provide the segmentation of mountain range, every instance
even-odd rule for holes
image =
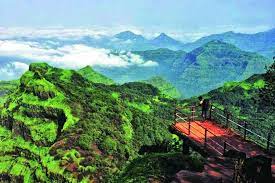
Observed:
[[[267,57],[271,58],[274,56],[275,52],[275,28],[272,29],[264,32],[254,33],[256,34],[250,34],[236,33],[232,31],[220,34],[216,34],[204,37],[194,42],[185,44],[183,49],[186,51],[190,51],[201,46],[210,41],[217,40],[232,44],[243,50],[252,52],[256,52]]]
[[[133,66],[125,68],[94,68],[98,71],[120,83],[132,81],[146,80],[155,76],[160,76],[170,82],[180,91],[182,96],[189,97],[202,94],[223,85],[224,82],[231,81],[239,81],[247,78],[254,74],[265,72],[265,66],[271,65],[272,61],[256,53],[244,51],[231,44],[220,41],[211,41],[188,53],[184,51],[175,51],[167,49],[162,49],[131,52],[140,56],[146,60],[153,60],[158,63],[157,67],[146,67]]]
[[[105,36],[97,37],[88,36],[72,39],[22,37],[15,39],[22,41],[32,41],[47,48],[46,52],[51,50],[58,49],[57,55],[63,51],[60,47],[68,45],[77,45],[81,44],[96,48],[104,48],[109,49],[108,55],[114,55],[119,57],[128,58],[128,54],[132,54],[139,57],[145,61],[150,61],[155,66],[146,67],[136,64],[131,64],[126,67],[104,67],[94,66],[93,69],[112,79],[116,83],[120,83],[147,80],[158,75],[172,84],[181,92],[181,96],[185,97],[189,97],[202,94],[222,85],[226,81],[239,81],[247,78],[253,74],[262,73],[265,71],[265,67],[271,63],[270,59],[274,51],[275,42],[274,38],[275,29],[267,31],[254,34],[245,34],[229,32],[204,37],[192,43],[183,43],[163,33],[153,39],[148,39],[141,35],[136,34],[130,31],[121,32],[113,36]],[[28,64],[34,61],[28,57],[4,56],[0,56],[0,68],[15,60]],[[11,77],[12,73],[6,76]],[[85,74],[85,69],[82,74]]]
[[[256,52],[264,56],[271,58],[275,53],[275,28],[270,30],[253,34],[236,33],[232,31],[223,33],[210,35],[199,39],[193,42],[188,43],[184,43],[173,38],[164,33],[162,33],[158,36],[154,38],[149,40],[140,35],[135,34],[129,31],[122,32],[114,36],[114,37],[119,39],[120,41],[124,41],[125,47],[128,40],[128,48],[123,48],[126,50],[138,51],[142,51],[150,49],[167,48],[173,50],[183,50],[189,52],[211,41],[217,40],[235,45],[237,47],[245,51]],[[117,42],[121,44],[124,42]]]
[[[245,51],[256,52],[264,56],[271,58],[275,55],[275,28],[272,29],[267,31],[252,34],[236,33],[232,31],[223,33],[210,35],[199,39],[193,42],[187,43],[182,42],[172,38],[164,33],[162,33],[158,36],[150,40],[147,39],[140,35],[135,34],[129,31],[122,32],[114,36],[120,40],[128,42],[128,48],[123,48],[127,50],[138,51],[142,51],[150,49],[167,48],[173,50],[183,50],[189,52],[211,41],[217,40],[235,45],[237,47]]]
[[[40,37],[15,37],[14,40],[23,41],[30,41],[37,42],[45,46],[48,46],[52,48],[56,48],[61,47],[65,45],[78,44],[84,44],[88,46],[99,48],[103,48],[110,49],[118,51],[141,51],[152,50],[160,48],[167,48],[173,50],[183,50],[189,52],[205,44],[210,41],[217,40],[232,44],[245,51],[256,52],[260,54],[269,58],[273,57],[275,53],[275,28],[262,32],[252,34],[238,33],[231,31],[223,33],[206,36],[192,42],[185,43],[181,41],[175,39],[168,35],[164,33],[160,33],[157,37],[150,39],[145,38],[143,35],[136,34],[130,31],[126,31],[110,36],[103,36],[103,35],[95,37],[93,36],[85,36],[77,38],[71,39],[64,39],[56,37],[46,37],[48,38]]]
[[[152,39],[147,39],[141,35],[135,34],[133,32],[129,31],[125,31],[117,34],[112,37],[116,38],[113,43],[111,42],[110,41],[109,48],[110,48],[118,50],[140,51],[157,49],[160,48],[167,48],[173,50],[179,50],[183,48],[183,43],[177,40],[176,40],[164,33],[159,34],[158,36]]]

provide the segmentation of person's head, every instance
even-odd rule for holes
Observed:
[[[201,100],[203,99],[202,96],[199,96],[198,99]]]

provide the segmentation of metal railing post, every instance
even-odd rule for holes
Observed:
[[[226,128],[229,128],[229,123],[230,113],[228,112],[226,112]]]
[[[213,105],[210,105],[209,118],[211,121],[212,119],[212,111]]]
[[[174,114],[174,125],[177,121],[177,109],[175,109]]]
[[[244,122],[244,140],[246,140],[247,132],[247,124],[248,123]]]
[[[192,115],[191,120],[194,121],[195,121],[195,107],[193,106],[191,106]]]
[[[188,135],[192,134],[191,133],[191,121],[189,119],[188,124]]]
[[[205,148],[207,145],[207,129],[205,127],[205,132],[204,143]]]
[[[227,145],[226,141],[224,141],[223,152],[224,155],[226,153],[226,149]]]

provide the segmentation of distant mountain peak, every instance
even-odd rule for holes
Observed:
[[[141,35],[136,34],[130,31],[123,31],[125,32],[121,32],[115,35],[114,37],[119,39],[126,40],[144,40],[145,38]]]
[[[167,34],[163,33],[159,33],[161,34],[157,37],[169,37],[170,38]]]
[[[241,51],[240,49],[235,46],[229,43],[224,42],[219,40],[212,40],[199,47],[190,52],[191,55],[195,55],[197,56],[203,53],[207,52],[211,52],[212,54],[221,52],[236,51]]]
[[[175,40],[166,34],[164,33],[160,33],[162,34],[158,34],[160,35],[153,39],[156,40],[170,40],[177,41]]]
[[[235,34],[235,32],[233,31],[228,31],[223,34]]]
[[[227,43],[226,43],[220,40],[212,40],[210,41],[204,45],[218,44],[229,44]]]
[[[162,33],[151,41],[155,44],[170,44],[172,45],[177,44],[175,45],[180,44],[180,42],[176,40],[164,33]]]
[[[234,45],[230,43],[225,42],[221,40],[212,40],[201,46],[202,47],[213,47],[215,49],[214,47],[219,46],[219,47],[223,47],[227,49],[240,49]]]

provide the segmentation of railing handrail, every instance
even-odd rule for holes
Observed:
[[[217,152],[218,152],[218,154],[222,155],[222,153],[216,149],[216,148],[209,144],[206,144],[209,146],[214,150]],[[211,140],[215,143],[220,147],[223,148],[223,146],[222,146],[216,142],[212,139],[208,138]],[[192,132],[193,135],[199,138],[201,138],[199,136],[191,131],[190,132],[189,136]],[[174,125],[173,126],[174,128],[180,130],[179,128]],[[184,128],[188,130],[189,130],[187,127],[183,126],[182,127]],[[204,134],[200,132],[200,133],[204,135]],[[196,130],[198,131],[197,128]]]
[[[246,125],[251,125],[251,124],[244,120],[239,119],[241,118],[235,117],[237,120],[244,122],[244,125],[242,125],[235,121],[231,119],[228,119],[229,122],[234,124],[243,129],[247,132],[248,132],[253,135],[259,138],[260,138],[266,142],[264,143],[269,143],[269,145],[275,146],[275,144],[271,141],[267,140],[269,139],[260,135],[254,131],[246,127]],[[219,108],[213,104],[211,105],[215,107],[216,108],[211,108],[213,107],[209,108],[212,109],[212,112],[215,112],[215,110],[223,111],[223,112],[228,114],[232,116],[234,116],[228,111],[226,111]],[[226,117],[221,114],[217,112],[215,113],[222,117],[226,119]],[[255,143],[259,145],[257,141]]]
[[[219,137],[212,132],[200,124],[196,122],[195,123],[200,126],[208,132],[212,134],[212,135],[217,138]],[[227,142],[226,143],[226,144],[232,147],[236,150],[238,149],[233,145]],[[210,138],[213,142],[214,140]],[[217,144],[219,143],[215,141]],[[219,146],[223,146],[221,145],[219,144]]]
[[[240,124],[232,119],[232,117],[230,120],[230,116],[233,117],[234,117],[230,112],[225,110],[226,109],[221,109],[217,106],[213,104],[211,104],[210,107],[211,114],[213,112],[227,120],[227,126],[230,122],[231,123],[235,125],[244,130],[244,139],[246,139],[247,133],[251,134],[256,137],[261,139],[266,143],[268,144],[267,147],[268,148],[275,146],[275,144],[269,139],[271,138],[266,138],[260,135],[251,129],[247,128],[247,125],[252,125],[246,121],[240,119],[236,117],[234,118],[240,121],[244,122],[244,125]],[[192,118],[193,120],[198,116],[196,116],[193,114],[197,111],[193,109],[197,107],[196,105],[191,105],[193,106],[185,106],[182,108],[177,108],[178,113],[175,114],[179,117],[181,118],[179,119],[184,119],[185,122],[187,122],[187,120],[181,117],[180,114],[183,115],[184,115],[180,109],[189,109],[192,114]],[[208,132],[212,134],[213,136],[217,137],[214,133],[208,130],[200,124],[196,122],[195,123],[200,126]],[[234,149],[237,150],[237,148],[231,144],[227,142],[224,142],[228,145]],[[255,143],[261,146],[259,143],[260,142],[255,141]],[[224,113],[224,115],[218,112],[216,111],[220,111]],[[191,118],[188,118],[186,115],[187,119],[189,119]],[[234,127],[233,129],[235,130]],[[212,138],[211,140],[213,140]]]
[[[192,123],[189,120],[189,122],[184,118],[182,118],[179,114],[181,113],[176,113],[176,116],[181,119],[185,122],[188,122],[190,126],[191,127],[198,132],[203,135],[205,135],[207,135],[203,133],[197,129],[191,124],[196,124],[200,127],[205,130],[206,133],[210,133],[211,134],[215,137],[217,138],[219,137],[205,127],[195,121]],[[206,138],[206,139],[210,140],[218,146],[218,147],[223,148],[223,145],[222,145],[217,141],[211,138],[208,138],[205,136]],[[193,133],[190,129],[184,126],[181,126],[190,132],[189,136],[191,133],[197,137],[202,138],[197,135],[198,134]],[[210,144],[206,142],[204,142],[214,150],[220,154],[222,154],[221,152],[216,149]],[[231,144],[227,142],[224,139],[223,143],[225,143],[231,147],[236,150],[239,150]],[[180,128],[177,128],[174,124],[174,128],[178,129]]]

